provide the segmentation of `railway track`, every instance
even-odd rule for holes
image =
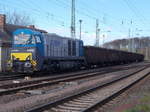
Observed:
[[[24,78],[26,76],[30,76],[35,77],[38,75],[34,74],[36,75],[26,74],[22,74],[8,73],[1,73],[0,76],[0,81],[14,80],[17,79]],[[96,70],[96,71],[109,69],[110,67],[110,69],[114,68],[118,69],[117,68],[119,69],[120,65],[118,65],[118,66],[101,68],[99,69],[100,68],[96,69],[88,70],[84,70],[80,72],[75,74],[76,75],[83,73],[91,73]],[[128,65],[128,64],[122,66],[125,66],[123,67],[130,68],[132,65],[133,64]],[[136,66],[138,66],[139,63],[136,64],[138,65],[135,65],[135,62],[133,65]],[[62,76],[58,77],[58,78],[60,78],[64,75],[63,74],[62,72]],[[57,77],[50,77],[50,78],[54,79],[52,78],[57,78]],[[42,76],[38,74],[40,77]],[[56,76],[59,74],[55,74]],[[145,61],[144,63],[146,63]]]
[[[5,73],[7,74],[0,75],[0,81],[13,80],[23,78],[26,76],[28,75],[26,74],[20,74],[14,75],[13,73],[13,75],[10,73]]]
[[[44,112],[42,111],[51,112],[91,112],[95,110],[95,107],[104,105],[106,103],[110,101],[115,97],[122,93],[127,89],[134,85],[134,84],[138,82],[147,76],[150,72],[150,68],[146,67],[144,67],[139,71],[135,72],[135,73],[120,77],[119,77],[108,82],[106,82],[102,84],[96,85],[93,87],[78,92],[57,100],[53,102],[47,103],[43,105],[41,105],[26,111],[27,112]]]
[[[112,72],[124,70],[128,70],[130,68],[126,67],[128,68],[124,68],[122,69],[120,68],[110,69],[106,71],[99,71],[99,70],[95,72],[94,73],[90,71],[90,72],[87,73],[87,72],[80,74],[82,73],[77,74],[62,76],[50,78],[49,79],[35,80],[27,82],[20,83],[14,84],[2,85],[0,86],[1,92],[0,90],[0,95],[5,95],[13,93],[15,93],[21,90],[25,90],[39,88],[52,85],[57,84],[61,82],[68,82],[80,79],[80,80],[86,78],[88,78],[104,74]],[[137,67],[132,67],[134,68],[138,67],[136,66]],[[130,69],[132,69],[131,66]]]

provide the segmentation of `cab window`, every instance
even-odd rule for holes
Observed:
[[[27,34],[18,34],[20,35],[15,35],[14,38],[14,44],[22,45],[35,44],[35,37]]]
[[[36,40],[36,43],[41,43],[41,40],[39,36],[35,36]]]

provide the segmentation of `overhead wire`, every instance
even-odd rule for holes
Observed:
[[[99,15],[96,15],[95,17],[93,13],[91,13],[91,11],[89,11],[87,9],[83,8],[80,7],[80,9],[82,9],[82,10],[76,9],[76,11],[78,14],[81,14],[83,16],[83,15],[95,21],[96,19],[99,19],[99,20],[101,23],[104,24],[106,27],[110,27],[112,24],[110,24],[108,25],[108,24],[104,24],[104,22],[102,20],[101,21]],[[62,4],[63,8],[65,6],[65,9],[66,7],[70,7],[71,8],[70,4],[68,4],[69,3],[61,0],[56,0],[58,3]],[[92,12],[98,12],[99,11],[93,10]],[[83,4],[83,1],[79,1],[82,2],[82,3],[79,3],[80,5]],[[118,32],[120,32],[120,30],[117,30]],[[89,8],[92,9],[92,8]],[[85,13],[85,12],[87,12]],[[85,5],[85,4],[84,4]],[[83,6],[83,5],[82,5]],[[88,13],[88,14],[87,14]],[[90,13],[90,14],[89,13]],[[117,21],[117,20],[116,20]],[[116,24],[115,24],[116,25]],[[117,29],[117,28],[116,28]]]
[[[71,23],[66,21],[63,19],[63,17],[57,15],[52,12],[51,12],[40,6],[40,4],[36,3],[38,2],[33,3],[33,2],[32,0],[29,4],[29,2],[26,2],[23,0],[20,1],[22,4],[22,5],[20,4],[14,6],[16,7],[20,6],[18,7],[24,9],[22,10],[27,10],[33,12],[33,14],[39,17],[41,17],[41,11],[44,14],[48,21],[50,19],[57,22],[57,23],[63,25],[61,24],[66,24],[66,26],[68,25],[69,27],[68,23],[69,24]],[[89,11],[89,9],[87,9],[84,7],[84,8],[82,7],[83,10],[81,10],[77,9],[77,13],[81,15],[85,16],[93,20],[97,20],[95,19],[100,18],[99,15],[96,14],[96,9],[93,9],[92,7],[92,11]],[[50,0],[52,1],[46,0],[50,2],[50,3],[54,2],[52,3],[56,5],[56,6],[60,6],[64,8],[71,8],[71,5],[64,1],[60,0],[54,0],[56,1]],[[47,24],[51,24],[47,21],[42,21],[45,22]],[[82,3],[79,5],[84,6],[83,3],[83,0]],[[30,7],[26,7],[30,5],[32,7],[28,8]],[[105,22],[101,21],[99,22],[103,23]],[[15,4],[11,4],[11,6],[13,5]],[[105,26],[109,26],[111,25],[107,25]],[[19,3],[19,1],[17,1],[16,3],[18,2]],[[34,5],[35,3],[37,4],[35,5]]]
[[[134,8],[138,13],[140,17],[144,20],[145,23],[147,19],[146,18],[141,11],[141,8],[139,11],[139,7],[138,9],[135,5],[136,4],[134,0],[130,1],[130,2]]]
[[[50,17],[51,16],[53,16],[53,18],[56,18],[52,20],[57,22],[57,24],[61,24],[62,25],[63,24],[64,26],[64,22],[65,21],[61,20],[61,17],[57,17],[56,15],[52,13],[47,11],[47,12],[45,11],[40,7],[36,4],[37,5],[32,5],[36,3],[34,3],[24,2],[24,0],[21,0],[19,4],[19,1],[15,3],[18,5],[16,5],[12,4],[11,7],[13,5],[14,8],[19,8],[16,6],[22,6],[20,7],[27,11],[28,9],[28,12],[32,12],[34,16],[35,15],[38,15],[36,16],[41,17],[42,14],[46,15],[44,16],[47,17],[48,20]],[[47,21],[41,21],[47,24],[51,24]],[[28,8],[30,7],[26,7],[30,5],[32,7]],[[35,6],[39,8],[37,8],[33,7]],[[9,6],[9,4],[6,5]]]
[[[145,24],[144,21],[143,21],[144,19],[143,19],[143,16],[139,15],[139,12],[137,12],[137,8],[135,8],[134,4],[132,4],[132,2],[128,0],[123,0],[131,11],[138,18],[142,24]],[[130,3],[129,2],[130,2]],[[132,5],[131,5],[132,4]]]

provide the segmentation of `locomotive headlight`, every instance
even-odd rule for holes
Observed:
[[[12,56],[13,61],[14,60],[16,60],[18,59],[14,56]]]
[[[11,61],[8,61],[7,64],[8,67],[12,67],[13,65]]]
[[[32,66],[30,62],[27,62],[23,65],[26,67],[30,68]]]
[[[30,56],[29,55],[26,59],[26,60],[30,60]]]

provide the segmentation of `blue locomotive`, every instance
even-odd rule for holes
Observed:
[[[84,51],[83,45],[83,41],[77,39],[73,39],[59,36],[60,35],[45,33],[41,33],[41,32],[30,29],[17,29],[13,34],[13,43],[10,55],[10,59],[8,62],[8,66],[9,70],[16,72],[26,72],[43,71],[48,71],[61,70],[73,68],[82,66],[82,65],[84,62],[83,49]]]

